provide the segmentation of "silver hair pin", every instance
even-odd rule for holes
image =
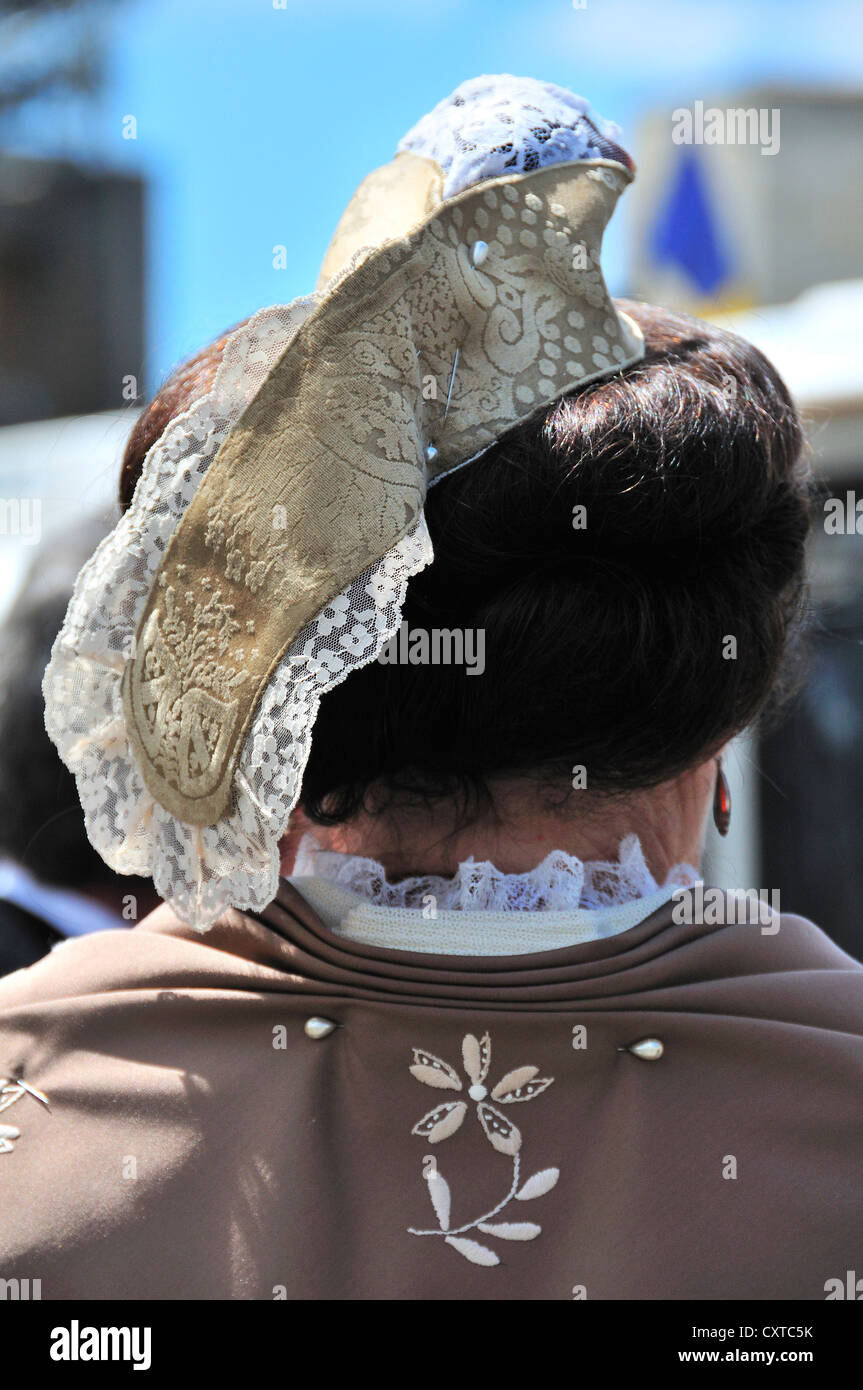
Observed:
[[[456,349],[448,390],[444,414],[444,422],[446,419],[449,408],[453,389],[460,348],[457,347]]]

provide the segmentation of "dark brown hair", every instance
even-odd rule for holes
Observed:
[[[427,797],[485,797],[491,777],[536,776],[565,791],[575,765],[586,767],[588,788],[609,792],[649,788],[707,757],[786,693],[792,683],[805,609],[804,558],[811,512],[809,471],[800,423],[784,384],[769,362],[749,343],[717,327],[650,305],[620,301],[645,334],[644,361],[618,375],[575,391],[514,430],[476,461],[432,486],[425,507],[436,560],[410,581],[404,615],[411,628],[485,629],[485,674],[469,677],[462,666],[370,664],[322,698],[300,802],[311,819],[330,823],[350,818],[365,804],[368,792]],[[224,344],[224,338],[179,370],[139,420],[124,459],[120,499],[128,503],[146,452],[173,416],[210,387]]]

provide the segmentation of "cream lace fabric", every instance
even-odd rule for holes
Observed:
[[[150,451],[130,509],[80,575],[44,681],[47,730],[76,778],[91,842],[115,872],[153,877],[157,890],[189,924],[205,929],[229,906],[260,910],[276,895],[278,880],[278,845],[300,792],[319,700],[353,670],[374,660],[399,626],[407,581],[434,558],[424,518],[381,560],[369,568],[305,627],[278,664],[249,725],[235,776],[230,814],[212,826],[190,826],[170,815],[147,789],[134,758],[124,718],[121,688],[126,663],[135,655],[135,636],[168,544],[221,446],[319,300],[311,297],[261,311],[229,339],[212,391],[172,423]],[[537,168],[537,164],[610,154],[597,128],[585,121],[586,103],[544,83],[485,77],[465,85],[410,132],[402,147],[431,155],[446,168],[448,193],[507,170]],[[527,897],[573,895],[579,872],[554,855],[542,882],[528,874],[517,893]],[[472,866],[448,892],[483,901],[500,890],[491,866]],[[603,874],[582,872],[578,892],[602,894]],[[349,275],[369,252],[362,248],[337,279]]]
[[[522,873],[503,873],[490,862],[470,859],[460,864],[453,878],[431,875],[390,882],[382,865],[373,859],[324,850],[311,834],[304,836],[300,844],[292,878],[322,878],[380,908],[421,909],[432,899],[436,911],[549,912],[603,909],[651,897],[662,887],[691,886],[699,880],[698,871],[688,864],[675,864],[661,886],[649,870],[638,837],[631,833],[621,841],[617,861],[584,861],[563,851],[553,851],[533,870]]]
[[[599,158],[620,158],[619,128],[591,111],[587,101],[553,84],[508,75],[470,79],[458,88],[417,123],[397,147],[435,160],[445,173],[444,195],[447,199],[485,179],[513,172],[527,172],[554,162]]]

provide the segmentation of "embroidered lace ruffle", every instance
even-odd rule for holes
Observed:
[[[377,907],[420,909],[431,896],[438,911],[567,911],[603,908],[626,904],[654,894],[662,887],[691,886],[701,878],[696,869],[687,864],[675,865],[660,885],[648,868],[638,837],[632,833],[621,840],[617,861],[584,861],[561,850],[551,852],[535,869],[522,873],[504,873],[488,861],[464,860],[451,878],[434,875],[411,877],[391,883],[382,865],[373,859],[324,850],[311,834],[301,839],[292,878],[322,878],[355,894]]]

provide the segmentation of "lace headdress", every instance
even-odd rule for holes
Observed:
[[[342,216],[313,295],[257,314],[230,337],[212,390],[171,423],[149,451],[130,509],[81,572],[44,681],[47,728],[79,786],[89,837],[114,871],[149,877],[186,922],[206,928],[229,906],[262,909],[277,893],[280,841],[298,797],[320,696],[378,655],[399,626],[407,581],[434,558],[422,508],[428,486],[475,459],[513,427],[570,390],[641,359],[641,332],[609,299],[600,264],[601,237],[619,195],[634,175],[615,131],[570,92],[535,80],[480,77],[462,85],[409,132],[391,162],[367,175]]]

